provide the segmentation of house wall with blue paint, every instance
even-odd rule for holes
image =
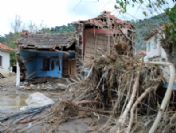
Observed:
[[[25,50],[21,50],[20,53],[20,57],[24,62],[24,63],[26,70],[26,79],[42,78],[48,77],[55,78],[62,78],[63,76],[63,70],[64,56],[64,52],[55,52],[45,51]],[[68,59],[74,59],[75,57],[75,52],[69,52]]]

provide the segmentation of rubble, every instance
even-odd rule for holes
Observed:
[[[43,91],[63,91],[67,89],[68,89],[69,86],[73,84],[74,84],[80,80],[81,79],[65,78],[63,79],[49,79],[45,80],[45,83],[43,79],[41,84],[40,81],[41,80],[36,80],[35,82],[35,79],[33,83],[33,81],[27,82],[23,82],[25,83],[21,84],[23,90],[28,90]]]
[[[133,31],[135,30],[133,25],[122,20],[121,20],[113,15],[109,12],[107,11],[103,11],[102,13],[95,18],[90,19],[82,21],[78,21],[73,24],[76,26],[76,30],[79,37],[79,45],[81,46],[82,50],[83,65],[86,66],[92,64],[94,59],[97,58],[101,57],[102,55],[111,54],[116,50],[119,54],[126,55],[133,55],[133,49],[135,32]]]

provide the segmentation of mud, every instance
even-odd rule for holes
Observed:
[[[48,97],[55,101],[58,101],[61,96],[59,96],[60,94],[57,90],[57,92],[46,90],[34,89],[36,88],[28,90],[23,88],[16,88],[15,83],[16,79],[15,75],[12,75],[12,76],[5,78],[0,79],[0,112],[0,116],[8,115],[15,113],[21,110],[20,109],[20,108],[26,105],[25,101],[29,95],[36,92],[40,92],[47,96]]]
[[[31,85],[26,88],[19,88],[21,89],[16,88],[15,83],[15,75],[12,76],[7,78],[0,79],[0,118],[5,118],[3,117],[9,116],[16,113],[20,111],[20,108],[26,105],[25,101],[29,95],[35,92],[40,92],[42,93],[56,102],[61,100],[68,99],[69,99],[69,96],[64,94],[66,93],[63,91],[63,87],[59,90],[54,89],[54,91],[47,86],[53,86],[55,84],[51,83],[51,85],[48,83],[45,85],[46,84],[35,85]],[[85,133],[90,130],[89,127],[91,120],[87,118],[83,119],[78,119],[69,121],[64,123],[59,126],[56,132],[63,133]],[[23,127],[19,130],[29,133],[38,132],[48,132],[46,131],[45,130],[45,126],[48,127],[49,125],[45,123],[46,124],[38,125],[33,127],[33,125],[32,123],[28,123],[27,127],[25,126],[26,127],[19,125],[16,126]],[[8,123],[9,128],[13,128],[13,126],[10,126]],[[40,89],[39,87],[43,88],[45,87],[45,89]],[[58,86],[62,86],[59,84],[57,83]]]
[[[25,101],[27,97],[25,96],[20,96],[17,94],[13,94],[15,95],[4,95],[0,96],[0,112],[10,112],[8,113],[12,112],[16,112],[20,111],[20,108],[24,106],[26,106],[26,105]]]

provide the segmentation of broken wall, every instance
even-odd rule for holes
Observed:
[[[58,78],[62,78],[63,68],[62,66],[63,62],[63,53],[52,52],[44,51],[39,51],[41,52],[33,51],[24,50],[20,51],[20,57],[22,60],[24,64],[25,70],[25,79],[30,79],[28,80],[35,78],[47,77]]]

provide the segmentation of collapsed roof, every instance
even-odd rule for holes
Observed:
[[[17,44],[19,48],[28,49],[48,49],[52,50],[57,49],[62,50],[64,48],[68,48],[72,46],[72,45],[76,43],[76,36],[73,34],[29,34],[27,33],[23,34],[23,32],[21,38],[17,40]]]
[[[95,18],[86,20],[84,21],[80,21],[73,23],[75,24],[79,24],[81,23],[85,25],[86,26],[95,26],[101,28],[115,28],[113,27],[118,26],[120,25],[125,28],[129,29],[133,29],[134,28],[132,24],[127,23],[124,21],[115,17],[116,16],[112,15],[110,14],[112,13],[105,11],[103,12],[102,13],[102,14]]]

